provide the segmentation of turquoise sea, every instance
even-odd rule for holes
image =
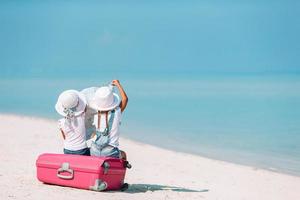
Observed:
[[[122,136],[139,141],[178,151],[192,153],[208,157],[286,173],[300,175],[300,75],[202,75],[195,73],[193,74],[161,74],[156,76],[152,75],[126,76],[122,77],[121,82],[129,95],[129,102],[128,107],[124,114],[122,125]],[[93,78],[11,78],[1,78],[0,83],[0,112],[37,116],[55,119],[59,118],[54,109],[54,105],[60,92],[71,88],[80,90],[86,87],[107,84],[112,77],[101,76]]]

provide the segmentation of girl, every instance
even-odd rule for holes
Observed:
[[[87,103],[85,98],[82,94],[75,90],[68,90],[61,93],[55,106],[56,111],[64,117],[62,119],[58,120],[59,128],[62,134],[64,141],[64,153],[67,154],[90,155],[90,151],[86,144],[86,139],[85,116],[85,112]]]
[[[123,88],[118,80],[113,80],[112,85],[108,86],[101,87],[96,90],[94,97],[91,101],[89,106],[98,112],[96,113],[94,119],[94,124],[96,128],[96,132],[93,137],[93,141],[91,147],[91,155],[101,156],[105,156],[121,158],[127,160],[125,152],[119,150],[119,140],[120,130],[121,116],[127,105],[128,98]],[[121,100],[119,95],[113,92],[113,86],[117,87],[121,96]]]

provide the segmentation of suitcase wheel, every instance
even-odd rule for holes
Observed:
[[[123,191],[127,190],[129,186],[129,184],[128,183],[124,183],[121,188],[120,190]]]
[[[107,188],[107,184],[106,182],[99,179],[98,178],[95,182],[95,185],[89,187],[91,188],[88,189],[95,191],[103,191]]]

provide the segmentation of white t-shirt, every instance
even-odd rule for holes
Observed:
[[[111,128],[110,126],[109,141],[109,145],[116,147],[119,147],[120,126],[121,124],[121,111],[120,107],[117,107],[115,110],[114,120],[112,126]],[[101,114],[100,129],[99,131],[104,131],[106,127],[106,119],[105,114]],[[98,130],[98,115],[97,113],[94,117],[94,125]],[[111,112],[108,113],[108,118],[107,120],[109,121],[111,114]]]
[[[65,149],[75,151],[87,148],[86,139],[85,117],[85,113],[82,113],[81,115],[74,117],[70,119],[63,118],[59,120],[58,121],[59,128],[62,129],[65,135],[64,146]]]
[[[85,119],[86,135],[86,139],[90,139],[91,135],[95,132],[96,128],[93,123],[94,123],[94,115],[98,112],[90,107],[89,106],[90,102],[94,97],[95,93],[98,88],[99,87],[91,87],[84,89],[81,91],[80,91],[85,97],[87,101],[87,109],[85,115]]]

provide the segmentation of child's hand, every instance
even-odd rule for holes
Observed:
[[[120,84],[119,80],[112,80],[111,84],[114,86],[119,86]]]

